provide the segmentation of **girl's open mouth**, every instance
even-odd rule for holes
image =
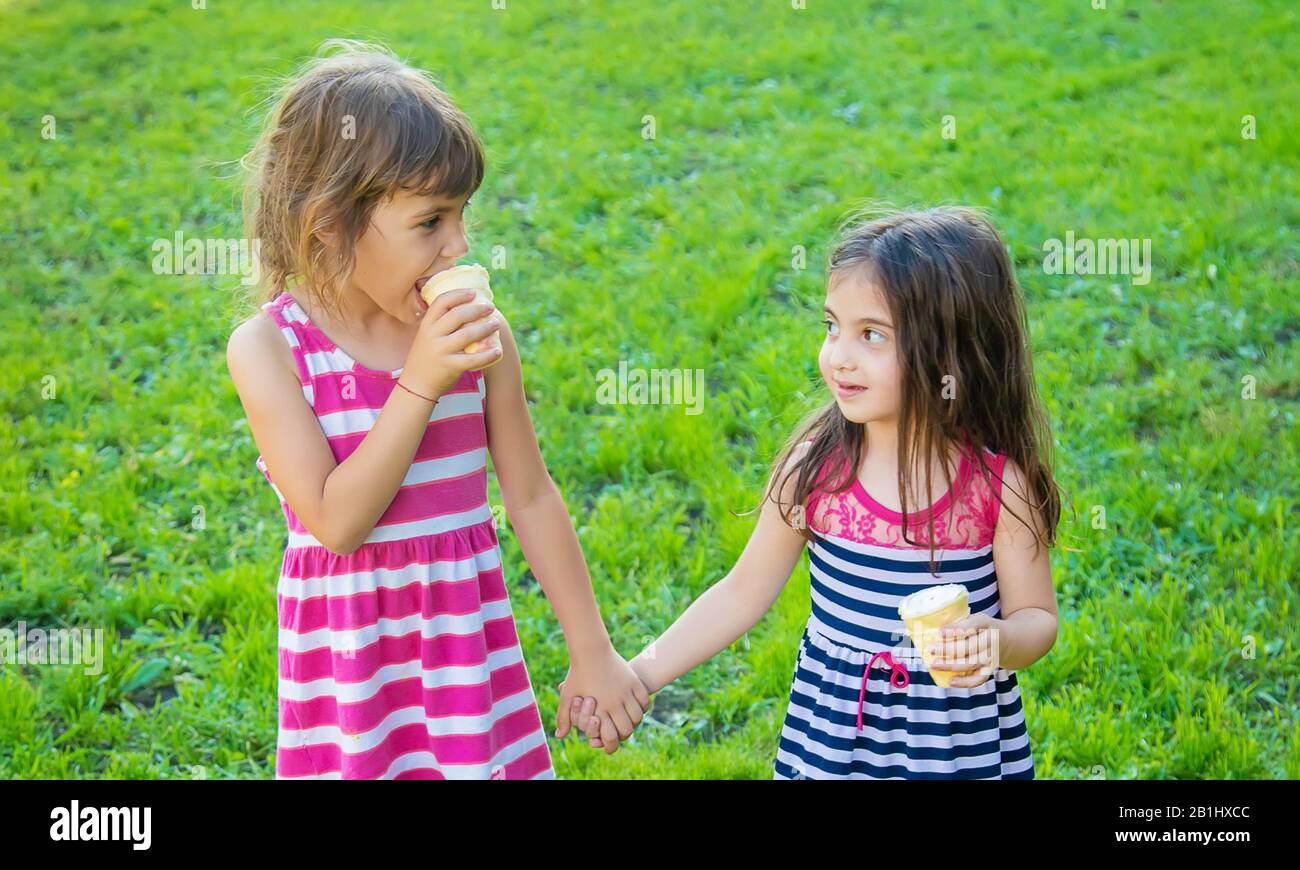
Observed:
[[[422,277],[415,282],[414,287],[414,292],[416,297],[418,309],[422,313],[428,310],[429,306],[424,300],[421,294],[422,289],[429,279],[429,277]]]
[[[850,398],[858,396],[864,393],[867,388],[858,386],[848,386],[837,383],[834,386],[835,391],[841,398]]]

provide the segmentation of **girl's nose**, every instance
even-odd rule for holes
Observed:
[[[453,260],[458,259],[468,253],[469,249],[464,223],[461,222],[453,241],[444,248],[444,255]]]

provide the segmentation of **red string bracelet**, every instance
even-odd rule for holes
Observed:
[[[400,380],[395,381],[398,386],[412,395],[430,402],[436,405],[437,399],[427,397],[413,391],[406,387]]]

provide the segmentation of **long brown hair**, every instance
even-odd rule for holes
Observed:
[[[898,418],[898,482],[903,516],[918,501],[912,489],[912,468],[924,464],[925,492],[931,492],[930,457],[948,457],[952,446],[967,445],[985,482],[994,475],[983,449],[1004,454],[1023,471],[1028,493],[1017,493],[1043,515],[1045,533],[1036,535],[1036,546],[1054,546],[1061,507],[1060,493],[1050,470],[1050,430],[1035,387],[1024,302],[1004,243],[988,220],[976,210],[960,206],[884,214],[858,213],[843,224],[828,264],[829,278],[860,268],[884,294],[896,329],[902,403]],[[786,482],[793,476],[792,502],[778,504],[781,517],[809,541],[813,537],[806,521],[799,522],[823,464],[833,458],[846,469],[842,480],[826,477],[826,492],[839,493],[850,488],[867,445],[864,425],[846,419],[834,399],[805,418],[780,452],[761,506],[773,493],[786,492]],[[933,565],[935,534],[933,506],[927,511],[928,542],[913,541],[909,522],[902,523],[904,540],[913,545],[929,544]],[[790,460],[797,448],[810,438],[812,443],[797,460]],[[946,461],[942,463],[946,486],[953,485]],[[1030,528],[1036,524],[1007,508]]]
[[[484,179],[484,150],[469,120],[432,80],[379,45],[342,39],[326,40],[319,53],[279,86],[258,141],[239,163],[248,172],[244,200],[246,235],[258,240],[261,281],[249,302],[258,304],[274,298],[296,278],[325,310],[337,314],[345,279],[355,266],[355,246],[379,202],[400,190],[455,199],[474,192]],[[322,242],[321,232],[330,231],[339,241],[333,255]]]

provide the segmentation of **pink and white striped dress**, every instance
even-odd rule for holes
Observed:
[[[555,776],[532,685],[524,661],[502,572],[501,555],[487,496],[486,382],[483,372],[466,372],[437,404],[399,491],[363,544],[350,555],[335,554],[316,540],[286,503],[260,454],[255,462],[278,496],[289,527],[277,590],[279,666],[276,778],[369,779],[549,779]],[[292,349],[303,390],[339,463],[348,458],[372,427],[402,371],[373,371],[338,349],[287,292],[262,305]]]

